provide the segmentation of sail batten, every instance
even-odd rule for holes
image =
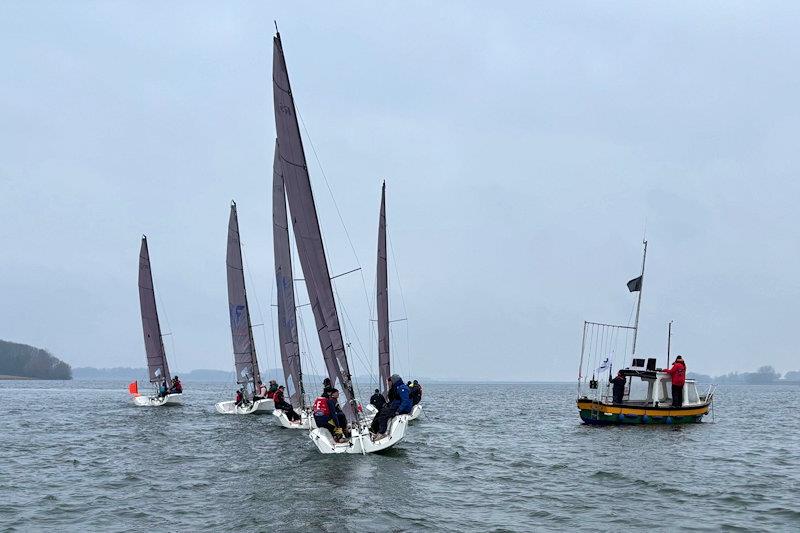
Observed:
[[[376,282],[377,290],[376,298],[377,306],[378,340],[378,357],[380,385],[382,393],[386,396],[388,392],[387,379],[391,376],[390,361],[389,312],[388,289],[388,275],[386,233],[385,190],[385,181],[382,187],[379,221],[377,261],[377,278]]]
[[[351,422],[356,420],[354,405],[355,401],[351,377],[337,311],[317,213],[312,192],[296,111],[279,33],[274,38],[273,57],[273,83],[274,111],[278,141],[277,145],[298,253],[317,328],[319,340],[329,377],[334,385],[340,384],[347,400],[343,410]]]
[[[285,188],[283,176],[276,140],[273,169],[273,244],[277,293],[278,331],[282,366],[291,404],[304,409],[304,395],[298,336],[292,265],[291,258]]]
[[[252,383],[253,391],[256,391],[260,376],[253,337],[245,284],[236,204],[232,201],[229,221],[226,259],[229,312],[237,383],[243,384]]]
[[[139,289],[140,307],[149,378],[151,383],[161,383],[165,381],[170,382],[170,374],[163,344],[154,291],[147,239],[143,235],[140,249],[138,285]]]

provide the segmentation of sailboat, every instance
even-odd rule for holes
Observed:
[[[273,169],[273,242],[277,299],[278,331],[281,359],[289,401],[301,418],[296,421],[291,421],[282,409],[274,409],[273,414],[284,428],[310,430],[315,426],[313,417],[305,402],[298,335],[293,273],[292,267],[284,181],[276,141]]]
[[[181,392],[158,394],[158,389],[163,385],[167,391],[172,387],[171,378],[163,342],[156,304],[147,240],[146,236],[142,236],[139,260],[139,274],[138,279],[140,306],[149,379],[154,386],[155,390],[153,395],[139,395],[138,390],[138,383],[132,383],[129,390],[133,395],[134,404],[140,406],[151,406],[174,405],[181,403]]]
[[[385,205],[386,193],[386,186],[385,181],[382,186],[378,234],[376,299],[377,305],[378,343],[378,360],[380,391],[386,398],[388,394],[387,380],[391,375],[389,302],[388,291],[387,238],[386,231],[386,209]],[[408,416],[410,421],[417,419],[422,411],[422,406],[418,404],[413,406],[412,411]],[[366,408],[369,418],[377,415],[377,409],[370,403]]]
[[[319,428],[311,430],[310,437],[321,453],[370,453],[389,448],[403,439],[408,422],[408,415],[402,415],[394,418],[385,437],[379,440],[373,441],[363,418],[358,416],[357,404],[337,310],[317,213],[312,191],[295,107],[280,36],[277,32],[273,42],[273,93],[277,138],[278,158],[288,201],[298,253],[328,375],[333,386],[342,389],[346,400],[343,410],[351,430],[351,436],[346,443],[336,443],[327,429]]]
[[[708,414],[714,395],[713,385],[703,394],[698,393],[696,381],[692,379],[686,379],[682,391],[683,396],[679,407],[673,405],[672,392],[672,375],[657,367],[657,358],[636,356],[647,247],[647,241],[643,241],[643,256],[641,274],[627,283],[629,292],[638,292],[634,326],[616,325],[585,321],[584,326],[578,378],[578,391],[577,408],[584,423],[594,425],[625,424],[676,424],[701,422],[704,415]],[[618,374],[625,379],[620,397],[614,398],[611,385],[615,351],[624,342],[622,367]],[[631,363],[628,367],[624,365],[627,354],[627,339],[632,335]],[[669,361],[671,326],[668,338],[667,365]]]
[[[229,310],[236,378],[238,384],[242,385],[244,400],[237,406],[235,401],[225,401],[215,404],[216,411],[221,414],[262,414],[271,412],[274,407],[273,399],[256,397],[260,382],[260,376],[246,292],[236,203],[231,201],[226,260]]]

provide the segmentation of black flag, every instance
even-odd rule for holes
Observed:
[[[627,285],[629,292],[634,292],[641,291],[642,286],[642,282],[643,276],[638,277],[633,279],[628,282]]]

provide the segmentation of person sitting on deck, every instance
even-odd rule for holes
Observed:
[[[414,405],[420,404],[422,397],[422,388],[418,381],[414,380],[410,391],[412,403]]]
[[[413,406],[410,396],[410,392],[407,386],[399,375],[393,374],[387,381],[391,386],[388,393],[389,401],[374,418],[370,428],[374,440],[378,440],[384,436],[387,430],[389,421],[392,417],[402,414],[409,414]]]
[[[168,390],[166,382],[166,380],[164,380],[159,387],[158,393],[158,397],[163,397],[167,395],[168,394]]]
[[[236,392],[235,401],[235,405],[238,407],[244,404],[245,400],[243,388],[239,388]]]
[[[374,406],[379,412],[386,403],[386,400],[382,394],[381,394],[379,389],[375,389],[374,393],[370,399],[370,404]]]
[[[680,354],[675,360],[672,367],[669,369],[665,369],[664,372],[670,374],[672,383],[672,407],[681,407],[683,402],[683,390],[685,382],[686,370],[686,366]]]
[[[300,420],[300,415],[295,412],[292,405],[285,401],[284,394],[284,386],[280,385],[275,393],[273,397],[274,404],[274,408],[282,410],[290,421],[293,422]]]
[[[264,398],[268,396],[268,390],[266,386],[260,381],[258,381],[258,396]]]
[[[626,377],[623,375],[622,370],[619,370],[617,376],[610,380],[610,382],[613,386],[613,404],[622,404],[625,389],[626,381]]]
[[[337,410],[338,390],[330,387],[326,387],[323,395],[315,399],[312,410],[317,428],[324,428],[329,430],[336,443],[347,442],[344,433],[344,428],[340,425],[340,421],[336,415]]]
[[[178,394],[182,393],[182,384],[180,381],[178,376],[177,375],[173,377],[172,382],[172,386],[169,392],[172,393]]]
[[[276,381],[274,380],[270,380],[269,383],[269,388],[266,394],[267,399],[268,398],[273,398],[278,389],[278,385]]]

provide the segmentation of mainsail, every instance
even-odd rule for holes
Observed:
[[[275,35],[273,51],[273,91],[278,150],[297,248],[328,374],[334,386],[339,382],[344,390],[347,401],[344,407],[345,414],[351,422],[356,420],[354,407],[355,398],[328,267],[310,181],[286,65],[279,33]]]
[[[386,231],[385,194],[385,181],[382,188],[379,222],[377,260],[377,296],[378,346],[379,377],[381,390],[384,395],[388,394],[387,380],[391,374],[390,368],[389,331],[388,273],[387,262]]]
[[[237,383],[243,384],[252,383],[253,391],[257,391],[257,387],[260,377],[253,338],[246,293],[236,204],[232,201],[231,206],[228,231],[226,264],[227,268],[227,284],[231,330]]]
[[[285,380],[292,405],[304,407],[301,366],[298,337],[295,300],[287,215],[285,188],[278,151],[278,146],[276,140],[273,171],[273,239],[276,283],[277,291],[278,329],[281,358]]]
[[[160,383],[170,380],[170,374],[164,348],[156,304],[146,236],[142,236],[139,261],[139,274],[138,281],[141,313],[145,346],[150,383]]]

